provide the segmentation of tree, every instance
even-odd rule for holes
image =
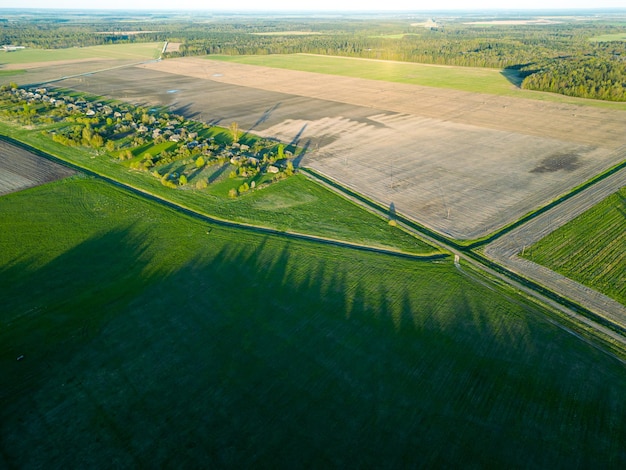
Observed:
[[[239,141],[240,135],[240,131],[239,126],[237,122],[232,122],[228,128],[231,134],[232,140],[233,143],[237,143]]]
[[[195,160],[195,164],[197,168],[201,168],[205,165],[205,161],[203,157],[201,156],[200,156]]]
[[[94,134],[90,141],[90,145],[95,148],[99,148],[103,147],[104,143],[104,140],[102,136],[96,133],[97,134]]]
[[[184,174],[180,176],[179,181],[179,185],[183,186],[187,184],[187,178]]]

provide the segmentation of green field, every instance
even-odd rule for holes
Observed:
[[[0,133],[28,142],[32,146],[70,162],[185,206],[200,213],[223,219],[275,229],[316,235],[333,239],[365,244],[370,246],[393,249],[420,254],[436,254],[440,251],[396,227],[390,226],[387,220],[380,218],[300,175],[295,176],[234,199],[225,198],[220,194],[228,192],[219,186],[205,191],[166,188],[155,178],[142,172],[131,172],[116,159],[105,155],[96,157],[87,149],[63,146],[38,132],[19,129],[0,123]],[[223,184],[238,185],[242,182],[227,179]]]
[[[463,91],[493,94],[563,103],[601,107],[612,109],[626,110],[626,104],[574,98],[555,94],[520,89],[512,83],[518,83],[522,80],[513,70],[499,70],[487,68],[433,65],[401,62],[304,54],[237,56],[209,55],[207,59],[294,70],[418,85],[459,90]]]
[[[525,257],[601,292],[626,305],[626,187],[622,190],[606,199],[598,205],[552,233],[526,251]]]
[[[283,55],[237,56],[206,56],[210,59],[295,70],[394,82],[457,89],[469,91],[507,94],[511,92],[512,84],[496,69],[428,65],[409,63],[302,54]]]
[[[617,33],[613,34],[610,34],[598,36],[591,38],[590,41],[595,42],[600,42],[621,41],[626,41],[626,33]]]
[[[544,313],[476,282],[456,270],[452,262],[419,262],[213,226],[181,215],[95,179],[76,177],[0,197],[0,299],[0,466],[8,468],[179,467],[451,467],[621,468],[626,464],[626,377],[623,364],[546,320]]]
[[[158,58],[163,47],[163,43],[134,43],[132,44],[125,44],[83,47],[78,47],[63,49],[25,49],[7,53],[0,53],[0,65],[13,64],[21,64],[45,62],[69,60],[90,59],[136,60],[138,61]]]

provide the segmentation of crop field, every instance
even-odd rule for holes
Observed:
[[[32,49],[28,48],[8,53],[0,53],[0,63],[3,67],[12,66],[18,66],[18,68],[22,68],[26,65],[32,66],[44,62],[50,62],[84,60],[102,59],[111,60],[129,60],[138,61],[158,58],[163,45],[162,43],[135,43],[133,44],[123,44],[55,49]]]
[[[542,312],[507,293],[476,282],[477,274],[448,262],[419,262],[208,225],[93,179],[74,177],[0,198],[0,298],[0,467],[28,467],[167,466],[204,467],[330,467],[472,466],[581,468],[593,466],[620,468],[626,464],[626,378],[622,362],[548,321]]]
[[[626,112],[536,101],[395,83],[188,58],[165,61],[125,70],[124,75],[113,71],[59,82],[61,86],[144,104],[167,106],[194,119],[227,126],[233,120],[256,134],[300,145],[307,151],[296,163],[313,168],[383,204],[440,232],[459,239],[475,239],[490,233],[554,199],[625,158],[626,134]]]
[[[609,296],[626,306],[626,187],[614,194],[593,208],[552,233],[531,247],[525,254],[526,258],[543,265]]]
[[[8,53],[0,53],[0,83],[7,83],[12,80],[20,85],[38,83],[53,80],[64,77],[127,65],[158,58],[163,47],[163,43],[141,43],[137,44],[127,44],[44,50],[40,49],[26,49]]]
[[[0,195],[21,190],[30,187],[42,184],[72,175],[74,172],[67,168],[40,158],[29,152],[6,143],[0,140]]]

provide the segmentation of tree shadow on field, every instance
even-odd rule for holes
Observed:
[[[187,235],[177,248],[160,242],[155,233],[124,227],[90,238],[37,270],[25,263],[0,269],[0,293],[7,301],[0,315],[4,327],[0,332],[0,361],[6,374],[0,377],[0,405],[10,405],[11,412],[0,411],[7,427],[22,426],[45,430],[49,448],[38,447],[40,462],[53,462],[58,442],[67,447],[67,463],[97,460],[108,454],[90,443],[100,441],[123,447],[119,462],[142,465],[150,455],[151,465],[162,466],[183,447],[187,466],[283,466],[302,461],[338,466],[348,461],[365,468],[385,460],[391,466],[415,466],[446,453],[448,463],[459,462],[477,434],[493,428],[492,438],[506,428],[508,413],[475,413],[473,406],[464,406],[468,389],[482,408],[502,406],[517,389],[511,364],[526,364],[529,351],[517,347],[519,337],[546,336],[543,346],[553,348],[554,332],[531,331],[527,323],[510,323],[508,315],[487,312],[486,290],[445,266],[328,246],[210,225],[183,217],[175,221]],[[464,444],[450,448],[450,423],[459,420],[467,430],[455,437]],[[24,433],[19,444],[27,453],[41,436]],[[59,410],[67,410],[67,425],[46,426]],[[33,395],[38,399],[35,413],[18,412],[27,409]],[[554,389],[556,407],[569,389]],[[513,325],[510,335],[502,338],[502,323]],[[530,397],[539,396],[545,384],[538,383]],[[515,451],[519,444],[510,438],[511,446],[500,452]],[[89,433],[77,432],[96,422]],[[542,360],[544,350],[530,351]],[[1,450],[16,451],[0,441]],[[493,455],[485,451],[485,466]],[[53,389],[48,402],[41,397]],[[547,409],[546,422],[555,417]],[[23,362],[14,358],[25,353]]]
[[[303,126],[298,132],[289,144],[291,146],[297,147],[303,134],[308,126],[308,123],[303,125]]]
[[[273,106],[272,107],[267,109],[261,116],[246,132],[247,134],[255,129],[260,125],[266,122],[271,116],[282,104],[280,101]]]
[[[297,155],[293,160],[293,164],[294,168],[299,168],[301,165],[302,161],[308,152],[310,148],[311,144],[311,139],[307,140],[305,144],[300,150]]]
[[[209,184],[214,182],[219,179],[226,170],[230,167],[230,163],[226,162],[226,163],[222,164],[218,169],[209,176],[208,181]]]
[[[181,115],[187,119],[192,119],[200,115],[200,112],[196,111],[195,112],[191,112],[192,103],[189,103],[184,105],[174,108],[173,107],[171,112],[175,114]]]
[[[0,373],[0,401],[8,396],[21,393],[37,376],[46,377],[49,363],[67,360],[76,348],[88,341],[113,317],[153,279],[142,272],[146,266],[144,236],[131,226],[117,228],[89,239],[70,249],[40,268],[33,270],[28,260],[0,270],[0,297],[4,299],[0,319],[3,323],[10,322],[12,326],[1,333],[0,343],[4,345],[2,355],[8,354],[13,360],[23,354],[25,363],[23,367],[11,367],[11,374]],[[20,312],[31,312],[25,318]]]
[[[224,119],[225,118],[221,117],[219,118],[214,118],[210,120],[206,121],[206,124],[211,127],[215,126],[219,126],[220,124]]]
[[[517,88],[521,88],[522,83],[525,78],[535,72],[535,70],[521,70],[524,68],[534,64],[528,63],[526,64],[521,64],[505,67],[500,73],[512,84]]]

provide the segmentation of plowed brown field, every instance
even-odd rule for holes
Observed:
[[[459,239],[477,238],[491,232],[555,198],[626,157],[626,112],[410,85],[221,62],[195,58],[185,58],[159,62],[121,71],[112,71],[65,81],[59,84],[143,104],[164,105],[195,119],[227,125],[234,121],[258,134],[295,142],[308,149],[301,164],[309,166],[406,215],[436,230]]]
[[[72,170],[39,157],[25,150],[0,140],[0,195],[6,194],[42,184],[69,176],[75,173]]]

